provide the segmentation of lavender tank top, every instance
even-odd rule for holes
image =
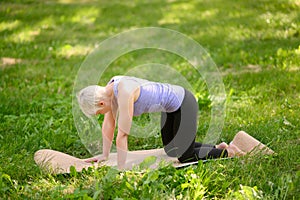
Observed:
[[[177,110],[181,106],[185,93],[184,88],[180,86],[165,83],[153,82],[147,80],[134,77],[124,76],[115,76],[107,83],[109,84],[113,82],[114,84],[113,88],[115,97],[119,96],[118,95],[118,85],[121,79],[124,79],[136,81],[140,86],[140,94],[138,98],[134,104],[134,111],[133,115],[136,116],[140,115],[144,113],[159,112],[173,112]]]

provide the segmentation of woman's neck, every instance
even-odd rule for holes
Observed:
[[[112,100],[114,98],[113,87],[113,83],[111,83],[105,87],[106,93],[108,97]]]

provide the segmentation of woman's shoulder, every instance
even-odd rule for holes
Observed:
[[[121,83],[119,82],[126,83],[134,83],[143,84],[147,82],[151,82],[148,80],[132,76],[117,75],[117,76],[112,77],[108,83],[109,84],[114,82],[115,83]]]
[[[113,76],[107,84],[109,85],[110,84],[114,82],[118,82],[123,78],[126,76],[118,75],[117,76]]]

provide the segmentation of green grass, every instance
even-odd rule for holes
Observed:
[[[263,0],[257,1],[243,0],[159,1],[101,1],[49,0],[45,1],[19,0],[14,3],[4,0],[0,7],[0,56],[2,62],[0,68],[0,199],[114,199],[118,197],[126,199],[192,199],[196,198],[219,199],[299,199],[300,171],[299,157],[300,149],[300,100],[300,0]],[[53,176],[40,171],[33,161],[33,153],[39,149],[48,148],[58,150],[80,157],[90,156],[77,134],[72,115],[72,95],[73,83],[77,72],[86,55],[101,41],[120,32],[146,26],[163,27],[176,30],[191,37],[200,43],[210,54],[222,74],[228,99],[227,103],[225,124],[220,140],[229,142],[237,131],[244,130],[270,146],[278,155],[271,156],[248,157],[224,161],[217,161],[177,170],[169,166],[163,166],[157,170],[141,169],[120,173],[110,168],[105,168],[67,175]],[[144,50],[125,55],[116,60],[105,73],[107,78],[113,75],[124,73],[132,67],[149,60],[168,64],[185,76],[193,84],[196,78],[191,74],[187,63],[176,56],[167,54],[155,59],[160,52]],[[205,91],[200,103],[201,111],[197,139],[203,139],[209,124],[210,104]],[[160,146],[160,138],[139,139],[130,137],[130,149],[146,149]]]

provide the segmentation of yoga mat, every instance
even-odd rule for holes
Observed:
[[[235,145],[241,150],[246,153],[253,154],[260,153],[265,154],[269,154],[269,155],[274,153],[274,151],[272,150],[264,144],[250,135],[243,131],[239,131],[235,136],[232,142]]]
[[[87,159],[80,159],[75,157],[58,151],[47,149],[43,149],[36,152],[34,156],[34,159],[38,166],[50,173],[57,174],[70,173],[70,167],[73,166],[75,167],[76,171],[80,172],[84,169],[91,167],[113,166],[117,166],[117,153],[110,153],[109,160],[98,163],[88,163],[84,161]],[[187,163],[181,163],[175,158],[167,156],[163,149],[154,149],[150,150],[129,151],[127,154],[126,167],[130,169],[134,166],[138,165],[144,161],[148,157],[152,156],[157,159],[155,161],[149,168],[157,168],[160,162],[163,161],[170,163],[175,167],[181,167]],[[199,162],[193,162],[192,164],[196,164]]]
[[[90,167],[117,166],[117,153],[110,153],[109,160],[99,163],[88,163],[84,161],[87,159],[80,159],[75,157],[58,151],[47,149],[43,149],[37,151],[34,155],[34,159],[37,165],[48,172],[53,174],[57,174],[70,173],[70,167],[73,166],[77,172],[81,172],[83,169],[87,169]],[[163,148],[159,149],[143,150],[133,151],[129,151],[127,155],[126,166],[127,169],[130,169],[134,166],[138,165],[143,162],[147,158],[154,156],[153,163],[149,167],[154,169],[158,167],[160,162],[163,161],[167,163],[171,163],[175,168],[180,168],[195,164],[199,162],[181,163],[176,158],[167,156]],[[244,132],[241,131],[237,133],[232,142],[234,144],[243,151],[247,153],[253,154],[259,152],[266,154],[270,154],[274,153],[273,151],[256,139]],[[208,160],[204,160],[201,162],[205,162]]]

